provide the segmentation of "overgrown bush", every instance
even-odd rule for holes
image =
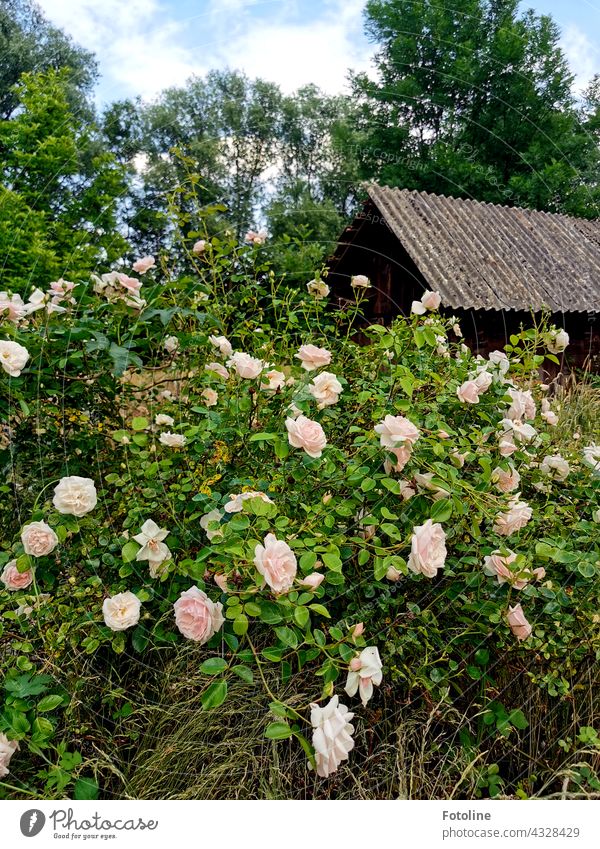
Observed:
[[[126,762],[149,733],[134,722],[122,740],[123,760],[105,755],[113,732],[152,707],[143,703],[169,664],[184,656],[194,669],[192,702],[185,700],[185,713],[216,711],[210,723],[213,736],[226,715],[229,694],[255,702],[266,694],[260,727],[269,741],[293,738],[303,761],[318,772],[313,794],[347,757],[365,763],[365,742],[394,747],[382,732],[390,705],[418,704],[430,724],[452,715],[452,743],[464,753],[454,761],[458,791],[477,796],[535,792],[535,776],[503,778],[494,762],[473,765],[490,738],[518,745],[532,717],[512,689],[516,679],[542,693],[547,712],[577,696],[571,686],[599,655],[598,436],[592,432],[564,435],[558,422],[570,402],[536,380],[540,364],[566,343],[556,329],[525,330],[484,361],[462,345],[456,319],[441,316],[437,294],[427,292],[409,319],[367,329],[369,345],[357,345],[352,330],[368,280],[355,278],[356,303],[339,312],[330,306],[325,281],[312,281],[304,291],[280,286],[262,260],[259,242],[239,249],[226,240],[186,234],[189,266],[185,271],[140,261],[135,278],[123,270],[74,284],[58,281],[24,303],[8,294],[1,303],[2,453],[0,637],[4,678],[0,733],[0,785],[5,795],[87,796],[122,791]],[[581,726],[561,748],[566,758],[581,745],[599,749],[593,728]],[[600,789],[591,758],[577,785],[591,792]],[[132,704],[131,669],[149,684]],[[470,763],[468,789],[457,780]],[[92,711],[103,716],[91,734]],[[129,691],[117,682],[129,676]]]

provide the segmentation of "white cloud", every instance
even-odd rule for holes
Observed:
[[[369,58],[369,48],[362,38],[362,11],[365,0],[325,0],[317,16],[313,13],[304,20],[300,13],[303,4],[287,0],[276,4],[238,0],[214,0],[202,5],[203,13],[179,20],[174,17],[177,7],[156,0],[39,0],[48,17],[81,44],[96,53],[102,75],[100,96],[104,101],[139,94],[148,99],[168,86],[182,85],[191,74],[201,75],[214,68],[235,68],[277,83],[287,92],[311,81],[331,93],[343,90],[348,69],[366,69]]]
[[[570,24],[564,27],[561,41],[561,45],[566,55],[575,77],[574,89],[577,94],[587,87],[594,74],[598,72],[600,64],[600,51],[584,31],[574,24]]]

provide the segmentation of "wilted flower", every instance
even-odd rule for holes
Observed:
[[[233,354],[233,349],[231,344],[225,336],[221,335],[220,336],[210,335],[209,337],[209,341],[213,347],[217,349],[222,356],[229,357]]]
[[[134,626],[139,622],[141,606],[140,600],[131,591],[127,591],[105,599],[103,605],[103,615],[105,624],[113,631],[122,631]]]
[[[345,690],[349,697],[353,697],[358,691],[364,707],[373,695],[373,687],[382,684],[382,664],[377,647],[371,646],[362,650],[359,655],[351,659]]]
[[[175,336],[171,335],[164,340],[164,347],[167,352],[171,354],[175,353],[179,347],[179,339]]]
[[[224,509],[226,513],[233,513],[240,512],[243,508],[243,503],[247,500],[255,498],[259,498],[266,503],[273,504],[273,502],[263,491],[248,491],[237,494],[230,494],[229,497],[230,500],[225,504]]]
[[[435,523],[429,518],[423,525],[414,527],[411,542],[411,551],[408,561],[408,567],[416,574],[422,574],[431,578],[436,576],[438,570],[444,567],[446,557],[445,534],[441,524]]]
[[[324,281],[320,280],[313,279],[307,283],[307,288],[308,292],[312,295],[318,300],[320,300],[328,296],[330,292],[330,288]]]
[[[279,540],[272,534],[268,534],[264,539],[264,545],[258,544],[255,548],[254,563],[258,571],[263,577],[270,588],[277,593],[287,592],[292,586],[297,570],[297,561],[293,551],[285,541]]]
[[[29,352],[25,347],[18,343],[11,340],[0,340],[0,364],[6,373],[13,377],[19,377],[29,358]]]
[[[336,376],[331,373],[324,371],[316,376],[308,387],[308,392],[316,399],[318,409],[322,409],[326,407],[336,404],[342,391],[342,386]]]
[[[520,641],[527,639],[532,633],[532,627],[526,618],[520,603],[513,607],[509,607],[507,615],[507,622],[512,632],[518,639]]]
[[[94,509],[97,503],[97,495],[93,479],[77,476],[63,477],[54,490],[53,504],[60,514],[82,517]]]
[[[326,349],[318,347],[312,344],[301,345],[295,357],[300,359],[303,368],[308,371],[311,371],[331,363],[331,353]]]
[[[299,415],[296,419],[291,418],[287,418],[285,422],[288,433],[288,440],[291,445],[296,448],[302,448],[310,457],[317,458],[321,457],[323,449],[326,447],[327,441],[324,431],[320,424],[310,419],[303,415]]]
[[[315,703],[311,703],[311,722],[313,729],[312,743],[315,750],[316,770],[319,776],[325,778],[337,770],[342,761],[347,760],[350,752],[354,746],[353,734],[354,728],[350,723],[354,715],[343,705],[339,703],[338,695],[332,697],[330,701],[324,708]]]
[[[547,346],[549,351],[554,354],[558,354],[563,353],[570,341],[569,334],[563,329],[557,329],[555,328],[549,332],[547,338]]]
[[[201,590],[196,585],[181,593],[180,597],[174,604],[175,621],[178,629],[185,638],[204,644],[223,626],[222,606],[220,602],[215,603]]]
[[[562,482],[566,479],[570,471],[569,463],[560,455],[546,455],[543,459],[539,469],[543,474],[551,477],[555,480]]]
[[[195,242],[192,248],[192,252],[195,254],[200,254],[205,251],[206,247],[206,240],[200,239]]]

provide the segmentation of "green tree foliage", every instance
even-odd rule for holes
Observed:
[[[40,73],[52,69],[68,68],[70,72],[67,90],[70,102],[79,108],[84,108],[86,95],[90,94],[97,77],[97,69],[93,54],[74,44],[68,35],[48,22],[37,4],[28,0],[0,0],[0,118],[9,118],[20,103],[14,87],[19,81],[23,73],[30,72]]]
[[[105,149],[95,127],[69,106],[69,72],[50,70],[41,74],[25,73],[15,91],[18,107],[13,118],[0,121],[0,177],[2,196],[0,207],[0,252],[3,258],[0,279],[2,287],[16,291],[32,281],[32,275],[44,278],[93,269],[99,261],[112,261],[121,255],[127,245],[117,231],[116,212],[117,200],[124,187],[122,169]]]
[[[520,11],[516,0],[369,0],[366,11],[368,33],[380,47],[376,56],[377,82],[358,74],[353,83],[364,110],[365,140],[361,158],[363,174],[388,184],[460,196],[471,196],[484,201],[522,205],[582,215],[598,215],[595,181],[587,179],[599,162],[597,145],[582,123],[572,95],[573,78],[559,44],[559,30],[550,17]]]

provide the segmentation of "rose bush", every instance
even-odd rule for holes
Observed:
[[[1,315],[3,432],[2,577],[0,604],[3,671],[9,683],[61,661],[114,663],[193,641],[207,681],[197,708],[214,709],[227,699],[230,675],[249,683],[273,673],[287,680],[293,670],[313,670],[310,701],[294,704],[273,697],[265,732],[270,739],[297,738],[318,776],[329,777],[352,753],[354,727],[369,720],[363,708],[385,685],[451,703],[476,681],[482,691],[478,715],[489,716],[496,696],[492,669],[506,655],[541,659],[526,672],[553,696],[569,695],[569,670],[599,650],[598,444],[556,448],[558,404],[537,384],[545,337],[556,347],[565,337],[528,330],[511,338],[506,351],[479,358],[460,343],[456,317],[441,317],[438,293],[426,293],[408,319],[364,329],[369,345],[354,343],[349,322],[359,315],[366,284],[357,282],[355,312],[332,308],[325,284],[296,290],[278,285],[255,257],[263,234],[254,234],[240,250],[223,240],[191,234],[188,249],[189,268],[159,281],[151,256],[135,263],[144,283],[124,269],[70,285],[63,312],[50,309],[54,295],[26,314],[7,307]],[[35,760],[61,730],[59,718],[38,722],[38,704],[11,684],[0,723],[14,785],[25,772],[25,751]],[[55,707],[70,705],[57,673]],[[346,707],[337,701],[346,680]]]

